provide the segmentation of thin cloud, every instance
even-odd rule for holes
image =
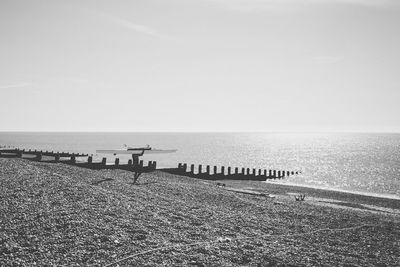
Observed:
[[[207,0],[210,2],[220,4],[227,7],[238,10],[247,11],[274,10],[278,9],[279,10],[286,7],[302,6],[311,5],[338,5],[336,4],[344,5],[348,5],[370,7],[384,7],[392,5],[396,3],[394,0]]]
[[[121,27],[134,31],[134,32],[139,33],[150,36],[160,38],[165,37],[153,28],[148,26],[136,23],[130,21],[113,15],[103,13],[99,13],[97,14],[109,21]]]
[[[6,89],[19,88],[26,87],[31,85],[31,83],[16,83],[14,84],[0,85],[0,89]]]

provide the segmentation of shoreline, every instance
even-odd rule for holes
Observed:
[[[239,189],[250,190],[261,193],[266,193],[276,197],[279,199],[293,199],[295,195],[303,194],[306,196],[306,200],[312,200],[311,203],[316,204],[323,205],[323,203],[329,203],[329,206],[340,207],[346,207],[361,210],[369,210],[371,211],[389,213],[395,215],[400,215],[400,199],[394,198],[390,198],[367,194],[358,194],[354,192],[349,192],[341,190],[331,190],[322,188],[318,188],[277,182],[240,181],[234,180],[219,180],[218,182],[226,184],[228,186]]]
[[[363,191],[351,190],[335,188],[331,188],[322,186],[307,185],[295,183],[287,182],[275,181],[267,180],[266,183],[276,184],[297,187],[301,187],[320,190],[337,192],[342,193],[352,194],[356,195],[374,197],[379,198],[383,198],[396,200],[400,200],[400,196],[395,194],[381,193],[367,192]]]

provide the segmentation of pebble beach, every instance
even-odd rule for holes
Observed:
[[[133,184],[133,173],[121,170],[91,170],[59,163],[34,162],[26,159],[0,158],[0,266],[325,266],[396,266],[400,259],[400,200],[260,182],[224,181],[215,182],[168,174],[161,171],[141,174],[137,184]],[[295,196],[305,195],[304,201],[296,201]]]

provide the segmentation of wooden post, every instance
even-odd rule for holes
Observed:
[[[294,175],[296,173],[293,171],[291,171],[291,175]]]
[[[236,176],[239,172],[238,173],[239,169],[238,167],[235,167],[235,174]]]
[[[193,174],[194,174],[194,166],[195,168],[194,164],[191,164],[190,169],[190,173]]]
[[[258,174],[258,176],[261,176],[261,171],[262,173],[261,169],[259,169]]]
[[[267,170],[265,168],[263,174],[266,178],[267,174]]]
[[[119,164],[119,158],[116,158],[115,161],[115,165],[118,166]]]
[[[277,178],[281,178],[281,172],[282,171],[278,170]]]
[[[151,168],[152,166],[152,161],[148,161],[148,168]]]
[[[40,161],[42,160],[42,153],[38,153],[36,157],[37,160]]]
[[[227,175],[230,176],[231,174],[231,169],[230,165],[227,169],[227,173],[228,171]]]
[[[250,168],[247,168],[247,175],[250,175]]]
[[[155,161],[153,161],[152,169],[155,170],[156,170],[157,162]]]
[[[128,161],[128,165],[132,165],[132,159],[129,159]]]
[[[221,166],[221,173],[224,177],[225,173],[225,167],[223,166]]]
[[[178,165],[178,169],[181,169],[182,167],[182,163],[179,163]]]
[[[267,176],[272,177],[272,170],[269,170],[269,175]]]
[[[245,168],[243,167],[241,171],[241,174],[244,175],[245,175]]]
[[[284,178],[286,173],[285,171],[281,171],[281,177]]]
[[[276,178],[276,170],[273,170],[273,178]]]
[[[287,171],[287,175],[289,178],[290,174],[290,171]]]
[[[102,159],[102,165],[104,165],[105,167],[107,159],[104,157]]]
[[[71,163],[75,164],[76,163],[76,159],[75,155],[72,155],[71,158]]]
[[[55,156],[55,162],[59,162],[60,160],[60,156],[61,155],[57,154]]]
[[[252,175],[255,176],[256,176],[256,170],[257,169],[253,168],[253,172]]]
[[[206,167],[206,174],[209,175],[210,175],[210,167],[208,164]]]
[[[217,166],[214,166],[214,170],[213,174],[216,175],[217,173]]]
[[[201,175],[202,173],[202,166],[203,165],[199,164],[198,169],[198,174]]]
[[[140,160],[139,164],[141,169],[142,167],[143,169],[143,160]]]
[[[182,168],[184,173],[186,173],[187,169],[187,165],[188,164],[184,163]]]

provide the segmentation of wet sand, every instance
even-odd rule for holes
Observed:
[[[142,175],[136,185],[132,184],[133,173],[120,170],[89,170],[63,164],[40,163],[22,159],[0,159],[0,218],[1,222],[0,241],[0,266],[56,265],[61,266],[226,266],[303,266],[337,265],[358,266],[394,266],[399,262],[400,248],[400,233],[399,200],[388,199],[300,187],[255,182],[221,181],[226,186],[218,186],[213,182],[172,175],[158,171]],[[295,201],[295,195],[305,194],[305,201]]]

